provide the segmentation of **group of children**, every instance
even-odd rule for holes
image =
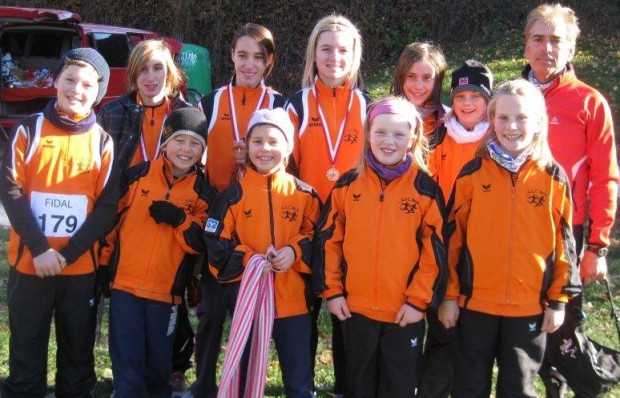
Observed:
[[[404,48],[397,66],[391,96],[370,104],[360,80],[361,38],[356,26],[340,15],[321,18],[310,35],[301,90],[285,102],[283,96],[264,84],[276,61],[273,35],[263,26],[248,23],[235,33],[230,53],[235,68],[230,83],[205,96],[196,110],[179,97],[181,78],[168,49],[159,41],[140,42],[131,54],[128,70],[129,93],[102,108],[95,121],[93,107],[104,93],[110,71],[97,51],[86,49],[71,50],[63,58],[55,79],[58,96],[43,112],[18,124],[11,137],[1,174],[2,200],[12,224],[9,248],[10,375],[2,384],[3,398],[45,395],[47,347],[52,315],[55,320],[58,345],[56,397],[89,397],[95,381],[93,355],[96,290],[110,290],[110,348],[116,397],[170,397],[174,334],[182,317],[184,291],[197,262],[202,272],[195,353],[196,379],[187,397],[262,397],[267,357],[263,348],[273,336],[287,397],[311,397],[317,339],[316,320],[324,298],[332,315],[335,393],[358,397],[435,396],[440,390],[458,397],[489,396],[494,358],[499,359],[498,396],[536,396],[530,389],[544,352],[545,332],[553,332],[563,321],[563,305],[579,284],[572,284],[575,267],[569,188],[564,174],[550,156],[544,99],[539,90],[525,80],[509,81],[492,94],[493,77],[486,65],[469,60],[451,74],[450,110],[439,101],[447,64],[438,46],[416,42]],[[216,369],[226,315],[234,313],[231,335],[253,323],[252,329],[229,345],[225,362],[226,386],[216,384]]]

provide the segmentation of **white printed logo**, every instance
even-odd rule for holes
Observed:
[[[528,325],[530,333],[531,332],[535,332],[537,329],[537,324],[536,322],[534,323],[529,323]]]
[[[418,345],[418,339],[417,337],[415,338],[410,340],[411,346],[412,348],[416,348]]]
[[[560,125],[559,120],[557,116],[553,116],[549,121],[549,124],[552,125]]]

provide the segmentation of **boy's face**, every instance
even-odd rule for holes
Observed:
[[[459,123],[468,130],[472,130],[476,125],[485,119],[487,107],[487,101],[481,93],[471,90],[465,90],[455,94],[452,100],[453,109]]]
[[[99,76],[95,69],[90,65],[86,66],[68,65],[61,73],[54,82],[54,86],[57,90],[57,102],[59,110],[71,118],[81,115],[87,115],[90,111],[97,97],[99,89]]]
[[[201,141],[187,134],[179,134],[171,139],[162,149],[165,153],[166,158],[172,163],[173,174],[178,177],[188,172],[201,158],[204,149]]]
[[[248,143],[248,155],[251,162],[260,174],[267,175],[274,173],[281,167],[283,167],[283,162],[289,156],[288,144],[284,136],[283,132],[274,126],[266,124],[254,126],[251,132],[250,139]]]
[[[533,102],[520,95],[501,95],[496,102],[495,114],[492,119],[498,141],[503,150],[515,158],[530,147],[536,134],[540,133],[541,127],[541,118]]]

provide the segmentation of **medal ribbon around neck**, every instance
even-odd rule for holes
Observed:
[[[147,151],[143,133],[140,136],[140,143],[141,153],[144,161],[150,161]],[[163,131],[163,123],[162,123],[158,137],[156,142],[156,146],[155,151],[153,155],[153,159],[157,158],[159,154],[160,150],[161,138]],[[166,96],[163,103],[157,107],[164,105],[166,108],[166,116],[171,113],[170,102]],[[140,105],[143,105],[142,100],[138,94],[137,98]],[[154,108],[151,112],[155,112]]]
[[[319,97],[319,92],[315,82],[313,89],[317,104],[318,111],[322,121],[323,129],[326,139],[328,153],[332,167],[332,169],[335,164],[336,158],[340,148],[340,145],[342,141],[342,137],[348,123],[349,114],[351,110],[353,99],[353,90],[350,91],[348,102],[348,107],[343,120],[340,126],[337,139],[335,144],[332,143],[330,131],[320,104]]]
[[[231,81],[228,86],[228,97],[229,105],[231,113],[231,122],[233,133],[233,137],[235,143],[241,141],[239,130],[239,127],[237,123],[236,112],[235,105],[233,99],[233,86]],[[260,110],[265,96],[267,91],[267,88],[261,80],[260,86],[262,87],[262,92],[254,112]]]

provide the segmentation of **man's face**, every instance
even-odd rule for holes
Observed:
[[[531,26],[526,43],[524,56],[529,62],[535,77],[542,83],[547,83],[556,77],[564,70],[565,66],[573,57],[575,49],[568,39],[568,29],[564,21],[556,18],[551,24],[538,20]]]

